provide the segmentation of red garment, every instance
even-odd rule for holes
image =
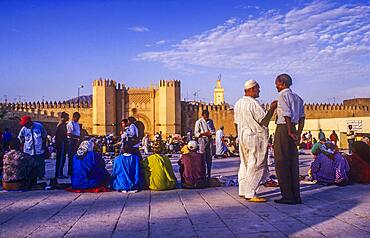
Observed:
[[[186,188],[203,188],[207,186],[205,162],[201,154],[194,152],[190,152],[186,154],[183,154],[178,162],[179,166],[180,166],[181,182],[183,187]]]
[[[337,135],[332,133],[329,138],[331,142],[334,142],[336,146],[337,144],[338,139]]]
[[[105,187],[101,187],[88,189],[73,189],[70,187],[68,188],[65,189],[65,190],[70,192],[81,193],[95,193],[106,192],[110,192],[111,190]]]
[[[353,153],[353,154],[347,157],[348,162],[350,166],[349,178],[351,182],[360,183],[370,183],[370,165],[365,161],[360,158],[357,154]]]

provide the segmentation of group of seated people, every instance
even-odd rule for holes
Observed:
[[[143,160],[128,144],[123,145],[121,154],[114,159],[111,175],[106,168],[105,162],[95,146],[93,141],[86,140],[81,143],[73,160],[73,173],[71,177],[71,187],[67,190],[75,192],[77,191],[98,192],[113,190],[124,192],[133,193],[143,189],[160,190],[164,190],[175,189],[177,185],[177,180],[169,158],[156,152]],[[37,165],[35,160],[30,156],[20,150],[20,144],[18,139],[14,139],[9,145],[8,151],[4,156],[3,176],[2,181],[4,190],[30,190],[37,186]],[[187,146],[187,151],[184,152],[178,162],[180,170],[182,187],[187,188],[203,188],[207,186],[205,161],[197,151],[197,143],[194,141],[190,141]]]
[[[81,190],[98,189],[102,192],[101,188],[109,189],[127,193],[135,193],[143,189],[158,190],[165,190],[176,189],[177,181],[170,159],[168,157],[155,153],[143,159],[132,150],[129,145],[125,144],[122,147],[122,153],[114,159],[113,166],[111,175],[106,169],[104,161],[99,154],[93,150],[93,142],[89,141],[83,141],[80,146],[75,157],[73,159],[73,174],[71,178],[71,182],[72,190]],[[196,152],[197,148],[197,143],[191,140],[188,144],[188,153],[183,154],[178,162],[180,169],[182,188],[203,188],[207,186],[205,162],[200,154]]]
[[[334,184],[342,186],[352,183],[370,183],[370,149],[368,145],[361,141],[356,141],[353,145],[352,154],[350,155],[341,154],[335,144],[329,141],[322,140],[314,144],[311,151],[315,157],[311,165],[309,172],[310,179],[320,184],[329,185]]]

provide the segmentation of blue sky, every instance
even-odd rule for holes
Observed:
[[[256,79],[261,84],[261,101],[268,102],[277,96],[274,81],[276,75],[285,72],[293,75],[293,88],[307,102],[339,102],[345,98],[370,97],[370,1],[257,1],[223,0],[201,1],[192,0],[172,1],[33,1],[1,0],[0,5],[0,100],[4,100],[5,94],[11,102],[16,98],[29,101],[36,100],[63,100],[77,96],[77,85],[86,85],[81,94],[91,94],[92,81],[100,77],[112,79],[130,86],[149,86],[151,82],[156,83],[161,79],[178,79],[182,81],[182,97],[192,99],[195,91],[199,92],[198,99],[210,101],[217,76],[221,73],[227,101],[233,104],[243,93],[243,83],[249,79]]]

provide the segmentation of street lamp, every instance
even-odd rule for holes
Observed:
[[[80,89],[81,89],[85,86],[81,85],[78,87],[78,96],[77,100],[78,104],[78,111],[79,113],[80,103]]]

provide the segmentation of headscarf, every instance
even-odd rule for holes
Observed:
[[[196,141],[192,140],[188,142],[187,146],[190,151],[192,151],[196,150],[198,146]]]
[[[88,140],[84,141],[80,144],[80,145],[77,151],[77,154],[81,159],[88,153],[86,152],[93,151],[94,143],[90,141],[86,141]]]

